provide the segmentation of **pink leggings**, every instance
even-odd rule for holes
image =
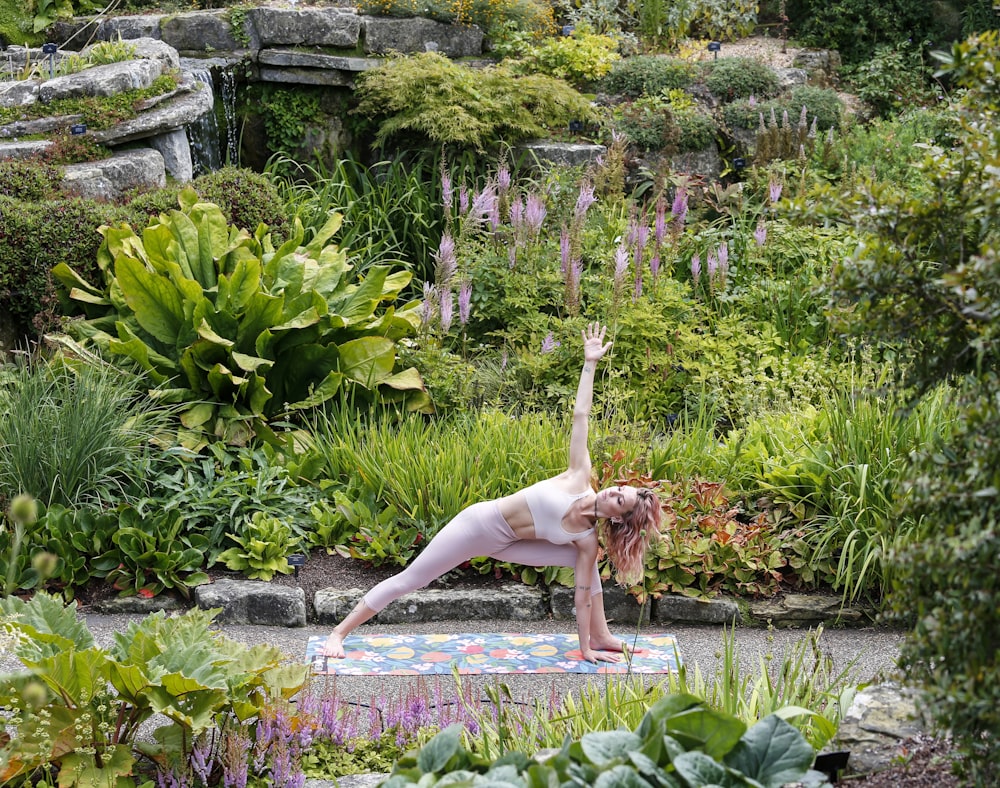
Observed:
[[[377,612],[399,597],[422,587],[473,557],[486,556],[508,562],[534,566],[576,566],[578,550],[572,543],[556,544],[543,540],[519,540],[499,511],[497,501],[491,500],[471,505],[462,511],[438,532],[420,554],[404,570],[373,587],[363,598],[367,606]],[[590,583],[594,594],[602,592],[599,572],[595,561]]]

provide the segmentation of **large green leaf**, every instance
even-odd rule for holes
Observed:
[[[340,359],[340,370],[344,375],[368,388],[373,388],[391,375],[395,362],[395,346],[390,340],[379,337],[364,337],[344,343],[339,347]]]
[[[772,714],[751,727],[724,759],[726,764],[756,780],[767,788],[779,788],[786,783],[797,781],[808,771],[815,757],[814,751],[799,731],[787,722]]]
[[[686,745],[690,749],[697,746],[711,757],[720,759],[734,747],[746,730],[746,725],[739,719],[727,714],[705,707],[693,708],[672,716],[665,721],[666,732]]]
[[[738,774],[733,772],[704,753],[698,751],[684,752],[675,759],[673,764],[677,772],[686,782],[690,788],[762,788],[759,784]]]
[[[576,750],[591,763],[599,767],[605,767],[616,761],[620,762],[627,759],[630,751],[639,749],[641,745],[641,739],[634,733],[622,730],[590,732],[581,737],[579,744],[571,748],[571,754]]]
[[[149,272],[143,264],[136,259],[122,256],[116,261],[115,272],[126,301],[142,328],[160,341],[175,346],[185,320],[181,293],[175,285],[165,278]]]
[[[135,782],[130,779],[136,759],[127,745],[114,745],[101,753],[100,765],[94,753],[74,752],[65,756],[61,761],[58,776],[58,788],[123,788]]]
[[[241,314],[255,294],[259,291],[261,284],[261,262],[255,258],[249,257],[240,260],[234,267],[231,276],[220,275],[218,279],[218,294],[216,304],[217,309],[234,315]]]

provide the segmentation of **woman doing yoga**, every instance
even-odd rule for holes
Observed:
[[[344,658],[344,638],[396,598],[424,586],[473,557],[485,555],[503,561],[533,566],[566,566],[575,568],[575,605],[579,641],[583,657],[589,661],[618,662],[622,651],[621,640],[611,634],[605,616],[601,583],[597,565],[599,522],[606,550],[621,579],[636,581],[642,576],[645,548],[659,532],[661,508],[654,491],[626,486],[607,487],[595,493],[591,486],[591,461],[588,448],[588,425],[597,363],[612,346],[604,343],[606,327],[593,323],[582,332],[584,361],[575,401],[569,452],[569,468],[560,474],[501,498],[470,505],[443,527],[405,570],[373,587],[343,621],[335,627],[322,648],[323,655]]]

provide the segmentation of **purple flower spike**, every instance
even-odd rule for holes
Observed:
[[[757,106],[757,102],[755,97],[752,93],[748,99],[748,105],[751,109],[756,107]]]
[[[767,230],[765,222],[761,219],[758,223],[754,234],[754,238],[758,247],[762,247],[765,244],[767,236]]]
[[[554,337],[553,332],[550,331],[542,341],[541,350],[542,355],[550,353],[560,346],[562,344],[555,340]]]
[[[729,266],[728,261],[729,255],[727,243],[721,243],[717,251],[719,268],[721,274],[725,275],[728,271]]]
[[[470,196],[467,187],[463,184],[462,184],[459,191],[459,212],[464,215],[468,211]]]
[[[654,238],[657,248],[662,244],[666,234],[666,209],[665,202],[661,197],[657,202],[655,215],[654,228]]]
[[[433,317],[436,291],[434,285],[429,282],[425,281],[423,285],[423,299],[421,307],[421,320],[424,327],[428,326]]]
[[[697,284],[700,278],[701,272],[701,266],[700,255],[696,253],[693,256],[691,260],[691,272],[694,283]]]
[[[629,266],[629,254],[627,248],[623,242],[617,248],[615,254],[615,270],[614,277],[616,286],[619,286]]]
[[[438,250],[433,256],[436,263],[435,277],[437,285],[446,287],[454,275],[457,269],[457,260],[455,242],[450,233],[446,232],[442,235]]]
[[[441,175],[442,197],[443,204],[447,212],[451,211],[453,204],[453,190],[450,175],[446,169],[442,168]]]
[[[534,193],[528,195],[525,208],[525,221],[532,233],[536,236],[540,231],[547,212],[543,199]]]
[[[659,267],[661,262],[658,254],[655,254],[650,261],[650,268],[651,274],[655,282],[658,276]]]
[[[638,272],[635,280],[633,298],[633,303],[636,303],[642,295],[643,287],[643,282],[642,273],[640,269]]]
[[[594,186],[589,183],[585,182],[581,184],[575,208],[574,215],[578,221],[583,219],[587,211],[596,201],[594,194]]]
[[[781,182],[777,180],[771,180],[769,184],[769,198],[772,205],[779,201],[782,193],[783,186]]]
[[[465,327],[469,319],[471,310],[472,282],[468,280],[462,282],[459,292],[459,321],[461,326]]]
[[[710,281],[714,280],[718,271],[718,259],[715,250],[709,250],[707,254],[707,260],[706,264],[707,272]]]
[[[470,216],[476,219],[488,219],[498,212],[498,199],[495,187],[492,183],[488,183],[481,192],[473,196],[470,212]]]
[[[517,248],[516,244],[509,247],[508,252],[509,265],[509,269],[512,270],[516,267],[517,252]]]
[[[509,208],[509,217],[510,223],[515,232],[518,232],[524,220],[524,211],[525,209],[523,201],[519,197],[511,201]]]
[[[682,187],[676,191],[671,211],[674,220],[679,227],[684,224],[688,207],[688,197],[685,189]]]
[[[505,163],[499,169],[497,173],[497,181],[499,192],[502,195],[506,194],[509,190],[511,183],[511,174]]]
[[[450,329],[453,317],[453,295],[450,289],[445,288],[440,291],[439,296],[439,303],[441,327],[443,332],[447,333]]]
[[[569,231],[564,225],[560,235],[561,271],[564,277],[567,275],[570,263],[571,245]]]

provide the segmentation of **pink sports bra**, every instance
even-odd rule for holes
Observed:
[[[524,489],[526,501],[533,520],[536,538],[556,544],[564,544],[576,541],[593,532],[593,527],[581,532],[571,533],[562,528],[562,520],[572,503],[587,495],[589,491],[573,494],[564,491],[554,484],[552,479],[546,479]]]

